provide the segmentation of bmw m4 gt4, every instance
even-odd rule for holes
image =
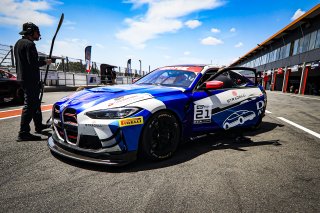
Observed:
[[[256,70],[251,68],[237,67],[220,69],[209,65],[177,65],[158,68],[130,85],[114,85],[82,90],[62,99],[54,104],[52,112],[53,126],[53,135],[48,140],[48,145],[51,151],[60,155],[73,159],[87,162],[117,166],[127,164],[135,160],[138,154],[153,160],[159,160],[171,157],[177,149],[179,143],[195,136],[233,128],[256,127],[261,123],[266,109],[267,98],[263,89],[257,82]]]

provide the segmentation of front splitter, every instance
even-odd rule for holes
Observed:
[[[107,153],[93,154],[89,152],[82,151],[83,154],[77,150],[74,150],[74,152],[70,149],[67,150],[57,144],[59,143],[52,138],[54,137],[49,137],[48,140],[48,146],[51,151],[61,156],[78,161],[96,164],[106,165],[113,166],[123,166],[132,162],[136,160],[137,156],[137,152],[136,151],[128,152],[123,154],[119,154],[113,155]]]

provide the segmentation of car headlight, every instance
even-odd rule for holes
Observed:
[[[116,108],[104,109],[100,110],[90,111],[86,113],[87,116],[93,119],[119,119],[127,117],[132,115],[136,113],[141,110],[141,108],[135,107],[119,107],[121,108]]]

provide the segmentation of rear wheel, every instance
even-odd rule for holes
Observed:
[[[253,125],[251,129],[253,130],[257,130],[260,129],[262,122],[262,116],[263,118],[262,113],[261,116],[260,114],[256,124],[254,126]]]
[[[22,88],[18,88],[15,92],[15,94],[14,101],[19,104],[22,104],[24,101],[24,92]]]
[[[172,113],[163,111],[154,114],[146,124],[142,134],[141,145],[141,150],[143,155],[152,160],[159,160],[166,159],[172,156],[176,150],[178,146],[180,139],[180,129],[178,121]]]

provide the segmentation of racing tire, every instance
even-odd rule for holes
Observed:
[[[260,115],[256,124],[250,128],[254,131],[260,129],[262,122],[262,117],[264,116]]]
[[[23,104],[24,102],[24,92],[22,88],[18,88],[15,92],[14,102],[18,104]]]
[[[149,119],[144,128],[142,134],[141,142],[141,146],[140,150],[142,155],[143,156],[151,160],[157,161],[162,160],[169,158],[173,155],[177,148],[181,138],[180,133],[181,132],[179,123],[176,117],[172,113],[165,111],[161,111],[156,113]]]

